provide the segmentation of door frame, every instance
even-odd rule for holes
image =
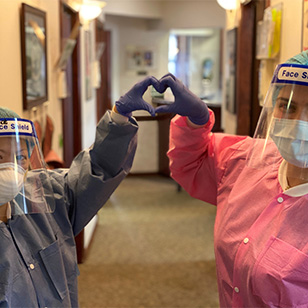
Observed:
[[[75,47],[71,56],[72,58],[72,69],[70,73],[72,80],[72,89],[68,89],[68,91],[72,96],[73,107],[72,105],[73,114],[72,121],[69,121],[67,116],[65,113],[65,104],[67,103],[66,99],[62,99],[62,116],[63,138],[63,158],[65,165],[65,167],[69,167],[72,161],[77,154],[81,151],[82,145],[82,140],[81,136],[82,132],[81,125],[81,72],[80,49],[80,41],[77,35],[77,41]],[[72,30],[75,24],[79,22],[79,13],[71,7],[63,0],[59,0],[60,6],[60,30],[61,48],[62,50],[66,38],[63,33],[63,26],[62,22],[63,6],[65,9],[70,14],[72,18],[72,22],[71,29]],[[72,134],[71,138],[67,137]],[[73,131],[73,134],[70,132]]]
[[[96,91],[96,97],[97,123],[101,117],[105,114],[106,110],[111,109],[112,106],[111,101],[111,46],[110,48],[111,40],[111,32],[104,29],[104,23],[97,19],[95,20],[96,34],[96,44],[105,43],[103,54],[99,60],[99,66],[101,78],[101,82],[100,86]]]

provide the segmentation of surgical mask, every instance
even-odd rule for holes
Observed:
[[[16,164],[12,163],[4,163],[0,164],[0,205],[4,204],[14,199],[21,189],[23,185],[25,170],[21,167],[17,165],[17,170],[16,168]]]
[[[273,118],[272,128],[270,134],[271,137],[275,143],[282,157],[288,162],[296,166],[303,168],[308,168],[308,122],[299,120],[283,119],[277,118]]]

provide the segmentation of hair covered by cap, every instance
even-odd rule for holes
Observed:
[[[294,64],[307,65],[308,67],[308,50],[300,53],[287,60],[285,63],[290,64]]]
[[[307,65],[308,67],[308,50],[306,51],[304,51],[288,59],[285,63],[288,64],[292,64]],[[276,100],[280,91],[283,87],[284,86],[276,86],[273,93],[272,97],[272,101],[275,106]]]
[[[18,114],[11,110],[7,108],[1,107],[0,108],[0,118],[20,118],[20,116]]]

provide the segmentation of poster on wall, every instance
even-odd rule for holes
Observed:
[[[68,38],[65,43],[63,50],[61,53],[61,55],[57,63],[56,67],[62,70],[63,70],[66,68],[68,60],[71,56],[76,45],[76,40]]]
[[[225,97],[226,109],[230,112],[234,114],[236,113],[236,57],[237,27],[228,31],[226,37],[226,46],[227,58],[225,71],[226,73],[226,80],[225,78],[226,88]]]
[[[302,34],[302,50],[308,50],[308,0],[303,0],[303,17]]]
[[[282,19],[282,11],[283,7],[282,3],[279,3],[274,6],[267,7],[264,12],[263,20],[259,21],[257,25],[257,34],[256,57],[258,59],[273,59],[278,57],[280,50],[281,29]]]
[[[151,48],[132,46],[127,46],[126,49],[126,66],[127,70],[140,72],[138,71],[146,71],[150,69],[154,69],[155,65],[155,53],[153,49]]]

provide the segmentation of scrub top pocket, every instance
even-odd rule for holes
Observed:
[[[46,248],[40,251],[39,253],[41,257],[45,267],[52,282],[52,283],[61,299],[62,300],[67,295],[68,291],[66,286],[67,286],[66,276],[64,268],[63,260],[61,254],[58,242],[57,240],[50,245]]]
[[[271,307],[280,307],[284,308],[288,307],[308,307],[308,256],[291,245],[273,236],[271,236],[258,258],[253,270],[252,279],[253,289],[253,293],[261,298],[265,303]]]

